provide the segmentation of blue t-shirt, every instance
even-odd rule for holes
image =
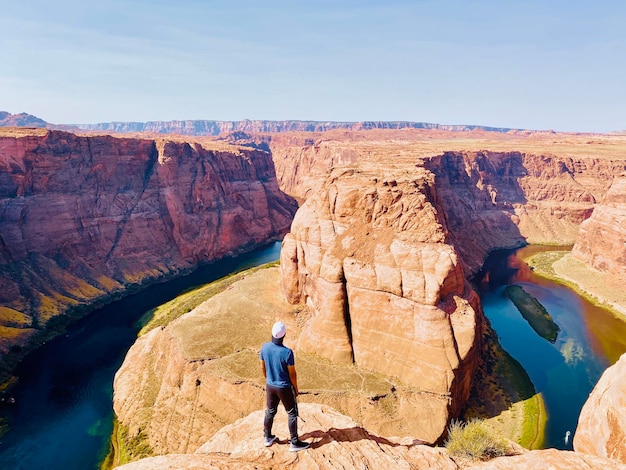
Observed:
[[[289,377],[288,366],[293,366],[295,363],[294,355],[292,350],[283,345],[277,345],[271,342],[267,342],[262,346],[259,358],[265,362],[266,373],[267,377],[266,384],[279,388],[287,388],[291,387],[291,382]]]

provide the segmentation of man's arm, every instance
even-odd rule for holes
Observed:
[[[260,363],[262,371],[264,378],[267,378],[267,374],[265,365],[265,361],[264,360],[260,360]]]
[[[296,371],[295,366],[288,366],[289,377],[292,385],[294,389],[296,397],[299,393],[297,381],[297,375]]]

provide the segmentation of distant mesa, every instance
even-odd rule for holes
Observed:
[[[296,131],[301,132],[322,132],[336,129],[359,130],[384,129],[416,129],[458,131],[468,131],[479,130],[493,132],[506,132],[523,130],[509,128],[472,125],[448,125],[422,122],[400,121],[375,121],[343,122],[337,121],[261,120],[222,121],[212,120],[181,120],[137,122],[123,122],[119,121],[90,124],[52,124],[27,113],[14,114],[4,111],[0,111],[0,127],[33,127],[65,130],[102,131],[120,133],[142,133],[175,134],[194,136],[214,136],[230,133],[275,133]]]
[[[120,132],[146,132],[168,134],[176,134],[202,136],[213,136],[233,132],[256,133],[275,133],[296,131],[301,132],[323,132],[336,129],[359,130],[382,129],[415,129],[463,131],[479,130],[497,132],[507,132],[516,129],[471,125],[445,125],[433,123],[402,121],[364,121],[358,122],[314,121],[285,120],[281,121],[261,120],[246,120],[239,121],[188,120],[180,121],[150,121],[145,123],[137,122],[115,122],[92,124],[72,124],[81,130]]]
[[[47,122],[33,115],[25,113],[13,114],[9,113],[5,111],[0,111],[0,127],[22,127],[47,128]]]

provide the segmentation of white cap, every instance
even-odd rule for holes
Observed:
[[[272,328],[272,335],[274,338],[279,339],[285,336],[286,332],[286,327],[284,323],[280,321],[279,321],[275,323],[274,324]]]

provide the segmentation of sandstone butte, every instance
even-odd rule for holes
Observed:
[[[249,249],[281,236],[288,228],[297,207],[295,201],[279,190],[271,157],[267,151],[208,142],[204,143],[169,139],[123,138],[108,136],[82,136],[58,131],[6,128],[0,131],[0,350],[5,360],[9,351],[19,353],[41,334],[51,320],[74,308],[109,299],[135,286],[191,270],[199,264]]]
[[[626,168],[625,142],[621,136],[506,135],[498,140],[485,133],[459,134],[379,132],[333,132],[317,135],[233,136],[230,140],[249,143],[251,137],[271,148],[281,187],[304,202],[296,216],[281,252],[281,283],[285,298],[295,304],[295,315],[275,305],[263,315],[258,304],[254,304],[256,342],[244,341],[231,348],[239,357],[224,353],[219,340],[195,349],[189,331],[204,331],[231,308],[228,301],[206,304],[161,332],[154,332],[138,342],[116,378],[116,410],[121,422],[135,432],[142,428],[157,453],[190,452],[214,429],[232,420],[233,411],[243,404],[243,414],[263,406],[253,353],[265,339],[263,334],[277,315],[292,319],[294,347],[311,369],[312,394],[302,399],[334,405],[383,435],[411,435],[421,442],[436,442],[444,432],[447,421],[457,414],[467,396],[472,374],[477,365],[482,315],[477,298],[467,281],[490,250],[525,243],[575,244],[580,226],[604,200],[612,184],[617,186]],[[322,378],[322,365],[380,374],[392,386],[383,387],[370,376],[361,390],[343,390],[335,384],[334,397]],[[201,390],[207,379],[212,384],[209,388],[220,397],[218,406]],[[169,344],[167,352],[147,354],[158,344]],[[620,227],[613,232],[614,242],[625,239]],[[612,246],[595,243],[591,248],[598,253]],[[236,337],[245,336],[239,325],[230,332]],[[325,385],[323,391],[314,386],[316,377]],[[169,378],[158,386],[165,368]],[[541,457],[550,461],[551,451],[544,451]],[[137,408],[140,396],[151,397]],[[364,410],[354,406],[355,400],[366,405]],[[177,357],[175,367],[167,358]],[[183,418],[195,414],[199,419]]]

